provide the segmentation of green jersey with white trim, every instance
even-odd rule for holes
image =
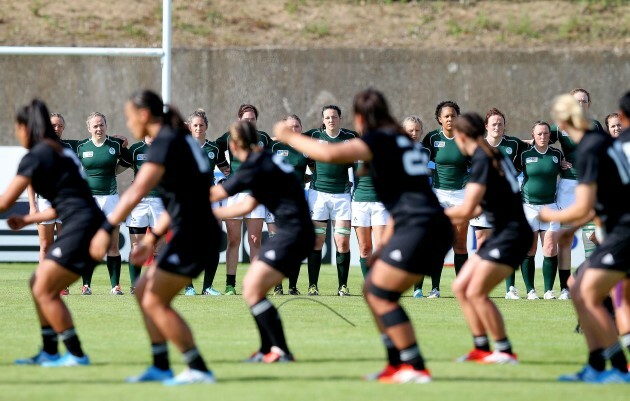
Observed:
[[[236,172],[242,163],[234,157],[229,149],[229,143],[230,133],[226,132],[220,137],[216,141],[216,145],[221,153],[225,154],[226,150],[229,154],[229,160],[231,173]],[[257,131],[259,136],[259,140],[258,145],[267,150],[270,146],[272,141],[269,135],[265,132],[261,131]]]
[[[272,154],[282,157],[284,162],[294,167],[293,171],[303,189],[305,185],[305,177],[306,171],[309,161],[308,157],[304,153],[299,152],[289,145],[276,141],[272,141],[272,145],[270,147]]]
[[[529,149],[531,145],[530,145],[518,138],[510,136],[504,135],[499,143],[496,147],[506,158],[512,162],[517,172],[522,172],[521,160],[520,156],[525,150]]]
[[[77,147],[77,153],[87,177],[88,183],[93,195],[113,195],[117,194],[116,168],[118,164],[125,167],[131,167],[129,150],[122,146],[122,140],[108,136],[103,143],[99,147],[90,139],[81,142]]]
[[[545,152],[541,153],[533,146],[521,154],[521,162],[523,169],[524,179],[521,187],[523,203],[537,205],[544,205],[556,202],[556,192],[558,177],[561,171],[561,162],[563,158],[563,153],[559,150],[549,146]]]
[[[149,146],[146,142],[142,141],[133,144],[129,149],[129,155],[132,159],[127,161],[132,165],[134,175],[134,179],[135,178],[141,166],[145,163],[148,158],[148,154]],[[145,197],[152,198],[159,197],[158,191],[154,187]]]
[[[462,154],[454,141],[454,137],[450,138],[446,137],[441,129],[432,131],[426,135],[422,142],[423,146],[428,149],[431,155],[431,159],[435,164],[432,183],[434,188],[448,190],[459,190],[463,189],[467,182],[469,176],[470,158]]]
[[[315,171],[313,174],[310,188],[321,192],[335,194],[350,193],[351,184],[348,175],[348,168],[353,167],[353,164],[344,165],[315,161]],[[305,134],[321,143],[327,144],[342,143],[358,137],[354,131],[341,128],[336,137],[330,137],[324,128],[308,130]]]
[[[225,167],[228,163],[224,152],[221,152],[219,148],[215,142],[208,140],[206,140],[201,148],[203,152],[207,157],[210,167],[210,171],[214,173],[215,167]],[[210,186],[214,185],[214,179],[210,181]]]
[[[572,164],[572,167],[566,170],[562,170],[561,177],[565,179],[576,180],[579,178],[575,167],[576,165],[575,152],[578,145],[570,138],[569,134],[564,131],[560,131],[556,124],[551,126],[550,144],[553,144],[559,142],[566,161]],[[591,120],[595,130],[605,133],[599,121],[595,120]]]
[[[355,202],[381,202],[380,201],[376,193],[372,177],[369,169],[363,161],[356,161],[354,167],[354,186],[352,196],[352,201]]]

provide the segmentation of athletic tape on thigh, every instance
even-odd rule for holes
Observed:
[[[398,306],[397,308],[389,312],[384,314],[380,316],[382,324],[386,327],[391,327],[409,322],[408,316],[402,307]]]
[[[314,232],[317,235],[326,235],[327,229],[327,227],[315,227]]]
[[[335,234],[338,234],[344,236],[350,236],[351,234],[351,229],[343,227],[335,227],[334,230]]]
[[[388,301],[397,302],[400,298],[402,294],[400,292],[387,290],[381,288],[370,282],[368,286],[368,292],[377,297]]]

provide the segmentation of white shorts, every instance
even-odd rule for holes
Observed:
[[[351,219],[351,194],[334,194],[326,193],[310,189],[308,196],[308,202],[312,220],[321,221],[331,220],[350,221]]]
[[[540,210],[546,207],[548,207],[553,210],[558,210],[557,204],[539,205],[535,205],[523,203],[523,207],[526,218],[534,232],[539,231],[560,231],[560,223],[556,222],[541,222],[538,217]]]
[[[154,227],[164,210],[164,207],[161,199],[156,197],[146,197],[141,200],[131,212],[126,221],[126,226],[135,228]]]
[[[479,228],[480,229],[491,229],[492,225],[487,221],[487,218],[485,213],[483,213],[478,216],[470,220],[470,226]]]
[[[262,219],[266,218],[266,210],[267,212],[265,205],[259,204],[253,211],[245,215],[246,216],[231,218],[237,220],[242,220],[243,218]],[[225,202],[225,206],[228,207],[241,201],[246,197],[251,196],[247,193],[239,193],[235,195],[227,198]]]
[[[52,208],[52,206],[50,202],[46,199],[41,197],[37,197],[37,210],[40,212],[44,211],[48,209]],[[56,223],[62,223],[60,219],[56,219],[50,220],[38,223],[44,225],[48,225]]]
[[[557,204],[560,209],[566,209],[575,202],[575,189],[578,183],[577,180],[565,179],[560,179],[557,189]]]
[[[267,210],[266,216],[265,219],[265,223],[270,224],[275,224],[275,218],[274,214]]]
[[[361,227],[386,226],[389,218],[389,213],[381,202],[355,202],[351,202],[352,218],[352,227]]]
[[[458,206],[462,204],[464,200],[464,195],[465,189],[457,190],[452,190],[434,189],[434,192],[436,195],[440,204],[443,208],[447,208],[455,206]]]
[[[94,198],[99,208],[105,215],[107,218],[113,212],[119,200],[119,194],[114,195],[93,195],[93,199]]]

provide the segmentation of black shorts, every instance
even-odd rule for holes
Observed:
[[[302,227],[296,227],[296,229],[284,228],[279,227],[275,236],[268,239],[262,246],[259,255],[259,259],[288,277],[294,272],[299,269],[302,262],[313,250],[315,239],[314,229],[312,224]]]
[[[167,272],[192,278],[195,278],[209,266],[216,262],[216,256],[219,252],[219,248],[221,240],[219,227],[215,220],[204,226],[204,230],[180,230],[173,233],[173,237],[163,250],[157,260],[157,267]]]
[[[592,253],[585,263],[588,268],[596,268],[617,271],[626,273],[627,277],[630,277],[630,226],[623,224],[619,224],[606,234],[603,241]]]
[[[430,221],[422,223],[416,223],[412,221],[396,222],[393,236],[381,251],[380,259],[388,264],[413,274],[430,275],[442,267],[446,254],[452,245],[454,233],[450,220],[442,212],[438,212]]]
[[[90,242],[106,218],[100,210],[96,209],[90,213],[78,213],[73,215],[71,219],[64,219],[63,228],[60,235],[50,248],[45,258],[53,261],[72,272],[80,275],[86,273],[91,272],[99,262],[92,259],[89,253]]]
[[[477,255],[484,260],[500,264],[508,265],[516,270],[520,265],[530,249],[532,245],[533,232],[526,220],[523,224],[513,227],[509,227],[504,228],[499,231],[494,231],[491,235],[482,245],[477,251]]]

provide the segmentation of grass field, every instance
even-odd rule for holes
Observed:
[[[598,386],[581,384],[564,384],[554,381],[558,374],[579,370],[586,354],[582,336],[573,333],[575,318],[569,301],[505,301],[502,287],[493,294],[505,317],[510,337],[521,361],[519,366],[486,366],[453,363],[454,359],[468,351],[471,346],[471,339],[449,287],[453,274],[453,269],[445,269],[442,298],[437,300],[403,298],[403,302],[416,327],[422,349],[435,380],[432,384],[396,386],[362,382],[360,376],[384,367],[384,352],[362,297],[340,298],[332,295],[336,288],[336,274],[332,266],[323,266],[320,287],[322,294],[318,299],[352,321],[357,327],[351,326],[320,305],[304,300],[293,301],[280,307],[290,346],[299,361],[295,364],[273,365],[247,365],[239,362],[257,348],[258,338],[253,321],[241,297],[178,297],[175,304],[192,326],[198,345],[218,380],[215,386],[196,385],[179,388],[166,388],[159,384],[126,385],[123,379],[144,369],[150,360],[149,348],[135,300],[129,295],[116,297],[109,295],[106,269],[100,267],[95,274],[94,295],[89,297],[77,295],[79,286],[75,284],[66,300],[72,311],[84,348],[94,363],[91,367],[65,369],[13,366],[12,360],[33,354],[40,345],[39,331],[26,283],[35,264],[2,264],[0,268],[2,280],[0,294],[0,400],[182,400],[186,399],[247,400],[400,400],[413,399],[468,400],[628,400],[628,387],[623,385]],[[358,267],[351,273],[350,288],[357,295],[362,281]],[[183,368],[181,356],[171,347],[171,357],[176,373]],[[276,306],[294,297],[284,296],[272,298]],[[299,286],[304,292],[306,275],[303,271]],[[224,269],[220,266],[217,283],[222,283]],[[240,279],[246,268],[239,269]]]

